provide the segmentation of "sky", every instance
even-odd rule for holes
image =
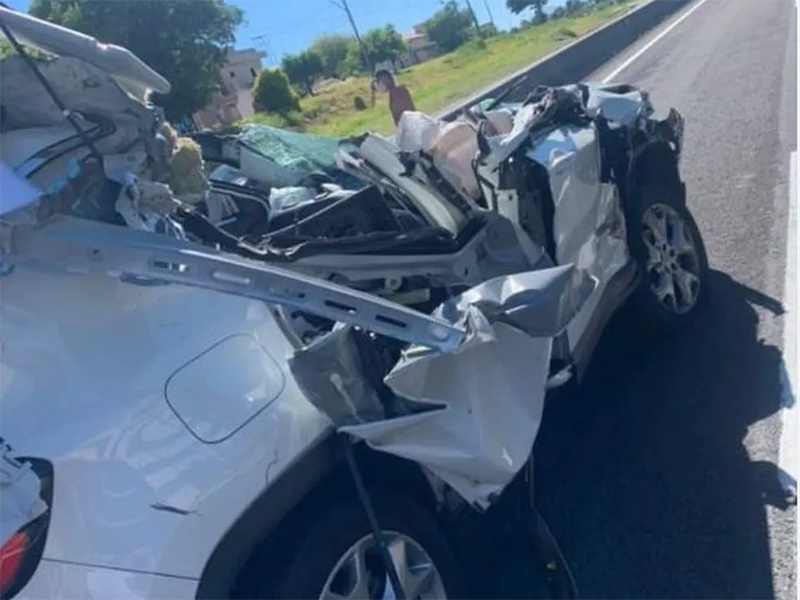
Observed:
[[[285,53],[292,53],[303,50],[319,35],[327,33],[337,33],[352,34],[352,29],[345,13],[330,0],[233,0],[232,3],[244,9],[247,22],[237,33],[237,47],[251,46],[267,52],[266,64],[277,64]],[[350,9],[360,33],[372,28],[392,24],[401,33],[407,32],[431,16],[440,6],[440,0],[349,0]],[[499,29],[507,29],[517,24],[519,20],[506,9],[504,0],[470,0],[480,23],[489,21],[487,4]],[[465,5],[464,0],[458,0],[461,5]]]
[[[267,52],[266,65],[278,65],[284,54],[297,52],[306,48],[317,36],[327,33],[338,33],[351,34],[352,30],[345,12],[330,0],[227,0],[244,10],[246,23],[241,26],[237,32],[236,48],[252,47]],[[391,24],[401,33],[407,32],[433,14],[440,6],[440,0],[348,0],[355,22],[361,33],[375,27]],[[520,17],[515,16],[506,9],[504,0],[470,0],[480,22],[489,22],[488,5],[498,29],[507,29],[518,24]],[[12,8],[26,12],[31,0],[5,0]],[[564,0],[551,0],[548,5],[562,4]],[[457,0],[461,6],[465,6],[465,0]]]

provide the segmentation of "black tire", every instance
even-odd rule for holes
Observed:
[[[300,537],[294,547],[294,555],[287,562],[287,566],[276,596],[273,591],[269,596],[286,599],[318,599],[327,580],[340,558],[358,541],[371,533],[363,507],[356,500],[342,499],[328,509],[306,519],[298,533]],[[465,598],[466,594],[456,560],[448,542],[431,514],[409,498],[390,493],[374,493],[372,498],[378,522],[384,530],[397,532],[411,538],[424,549],[438,570],[449,598]]]
[[[669,335],[689,325],[701,314],[708,296],[708,260],[705,247],[699,229],[680,192],[673,188],[651,184],[641,187],[627,219],[629,247],[631,254],[641,268],[640,280],[630,300],[632,315],[640,332],[648,337]],[[645,266],[648,258],[648,252],[643,239],[643,219],[647,211],[655,204],[664,205],[674,210],[685,224],[685,229],[695,248],[697,259],[697,275],[699,279],[699,287],[696,300],[691,308],[686,312],[681,313],[670,310],[659,301],[651,288],[653,281]]]

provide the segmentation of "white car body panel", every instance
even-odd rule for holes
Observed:
[[[143,287],[124,283],[104,275],[69,275],[18,268],[2,280],[3,294],[0,321],[3,333],[0,363],[0,418],[17,453],[44,457],[54,463],[55,479],[53,508],[44,558],[198,579],[212,551],[229,527],[269,482],[331,426],[328,420],[303,398],[285,367],[289,345],[264,303],[215,292],[174,286]],[[233,418],[243,421],[236,433],[213,445],[195,439],[164,398],[164,385],[174,371],[231,335],[247,335],[269,349],[285,383],[277,399],[253,416],[218,404],[215,411],[230,425]],[[243,391],[241,370],[233,369],[215,374],[219,385],[229,379],[232,390]],[[196,385],[197,405],[208,411],[221,396]],[[227,399],[233,405],[250,401],[241,394]],[[152,505],[175,508],[186,514],[154,509]],[[189,406],[186,415],[200,418]]]
[[[527,462],[541,421],[553,340],[566,326],[596,287],[596,281],[569,266],[540,270],[492,279],[472,288],[438,307],[433,314],[468,332],[460,347],[450,352],[438,352],[416,345],[409,346],[383,382],[412,408],[405,414],[384,416],[379,396],[360,380],[352,378],[353,364],[359,364],[360,355],[350,329],[340,328],[292,356],[291,367],[308,398],[330,417],[339,430],[366,441],[373,448],[417,462],[448,484],[473,506],[488,507]]]
[[[101,273],[76,275],[17,266],[5,279],[0,316],[4,334],[0,379],[0,419],[12,427],[20,453],[45,457],[53,463],[57,480],[44,559],[198,579],[217,542],[264,488],[307,448],[330,431],[330,420],[308,401],[285,364],[293,350],[265,303],[218,292],[171,285],[133,285]],[[513,326],[489,323],[470,302],[459,309],[470,315],[472,336],[455,351],[416,356],[414,351],[387,378],[387,383],[407,398],[444,405],[444,409],[407,419],[381,420],[356,428],[340,428],[384,451],[417,461],[454,487],[469,502],[484,506],[509,483],[528,458],[539,426],[552,341],[564,304],[559,300],[574,271],[559,269],[558,285],[535,285],[548,279],[531,272],[533,285],[512,275],[493,302],[499,309],[510,299],[511,317],[530,302],[514,303],[530,286],[543,300],[548,331],[531,336]],[[214,364],[203,364],[203,358],[233,339],[238,349]],[[183,369],[186,380],[173,386],[179,392],[170,400],[170,379]],[[200,364],[205,373],[186,367]]]
[[[112,598],[130,600],[169,600],[195,598],[198,580],[157,574],[106,568],[54,561],[44,558],[40,563],[34,576],[15,598],[15,600],[35,600],[63,598],[73,600],[107,600]]]
[[[219,443],[234,434],[278,398],[286,387],[286,377],[279,365],[262,344],[268,341],[249,333],[236,333],[225,338],[175,371],[166,382],[164,393],[171,408],[197,438],[206,443]]]
[[[429,413],[345,427],[340,430],[367,441],[372,448],[419,462],[444,481],[472,505],[486,508],[522,468],[529,458],[541,423],[552,338],[534,338],[511,326],[498,322],[492,327],[492,339],[476,339],[457,353],[423,358],[423,365],[399,365],[387,378],[387,384],[396,392],[437,403],[445,402],[442,409]],[[419,369],[425,370],[424,383],[419,380]]]
[[[554,129],[534,138],[533,148],[525,155],[546,168],[549,176],[550,188],[555,207],[553,228],[556,247],[556,259],[559,264],[574,264],[578,270],[585,271],[598,281],[597,287],[581,311],[567,327],[570,351],[577,346],[591,321],[597,306],[611,278],[625,267],[630,259],[625,235],[624,222],[616,185],[600,183],[600,148],[594,127],[565,126]]]
[[[57,126],[43,127],[3,132],[0,136],[2,143],[0,147],[0,160],[12,169],[17,169],[32,156],[49,147],[70,138],[76,138],[75,129],[68,125],[59,125]]]

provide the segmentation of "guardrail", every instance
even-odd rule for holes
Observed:
[[[517,72],[497,83],[450,107],[438,116],[448,121],[468,107],[487,98],[499,95],[511,84],[524,76],[529,80],[508,96],[509,101],[522,101],[535,85],[556,86],[581,81],[667,18],[694,0],[650,0],[609,23]]]

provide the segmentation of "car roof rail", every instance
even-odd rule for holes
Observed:
[[[266,263],[221,252],[209,247],[153,233],[58,214],[42,224],[4,224],[0,260],[6,268],[22,265],[54,267],[70,272],[85,274],[101,272],[119,277],[128,282],[145,284],[172,283],[203,288],[260,300],[268,303],[288,306],[406,342],[448,352],[458,349],[465,337],[465,331],[449,322],[381,298],[334,283]]]

